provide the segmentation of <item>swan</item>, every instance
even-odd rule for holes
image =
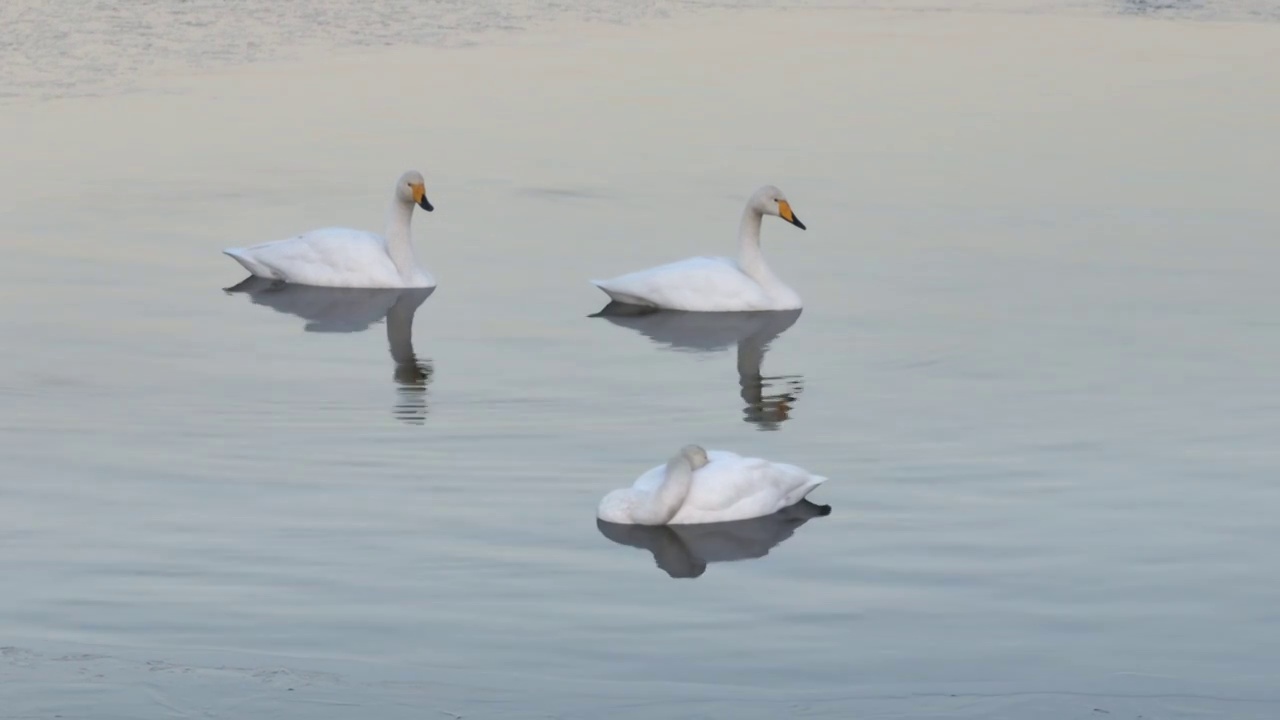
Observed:
[[[761,517],[797,503],[828,478],[812,474],[797,466],[741,456],[727,451],[707,450],[697,445],[687,445],[663,466],[654,467],[642,474],[631,487],[612,491],[603,498],[597,509],[597,519],[617,524],[670,525],[725,522]]]
[[[245,248],[227,248],[223,252],[234,259],[253,275],[300,285],[357,288],[435,288],[436,280],[417,264],[413,251],[410,224],[415,203],[428,213],[435,209],[427,199],[423,176],[415,171],[407,171],[397,180],[388,212],[385,237],[363,231],[345,228],[324,228],[310,231],[292,238],[265,243]]]
[[[626,304],[677,310],[707,312],[723,312],[801,309],[802,301],[798,294],[779,279],[766,264],[760,245],[761,222],[764,215],[778,216],[803,230],[807,227],[795,215],[782,191],[768,184],[756,191],[746,203],[739,228],[740,253],[736,260],[723,257],[695,257],[607,279],[589,281],[615,301]]]

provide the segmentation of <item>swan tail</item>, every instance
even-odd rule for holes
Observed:
[[[805,499],[807,495],[820,485],[826,482],[829,478],[818,475],[810,475],[804,483],[787,495],[786,502],[787,506],[793,505]]]
[[[263,292],[274,288],[280,285],[283,285],[283,281],[263,277],[251,274],[237,284],[223,288],[223,291],[229,294],[240,293],[247,293],[252,294],[258,292]]]
[[[614,292],[608,287],[608,280],[599,280],[593,279],[588,282],[596,287],[610,297],[616,299],[614,296]]]
[[[589,282],[610,297],[612,301],[626,305],[642,307],[655,307],[654,303],[639,296],[621,291],[610,287],[608,280],[590,280]]]
[[[660,309],[654,306],[641,306],[618,302],[612,299],[607,305],[595,313],[588,315],[588,317],[641,317],[654,314],[660,312]]]
[[[241,248],[229,248],[223,250],[223,253],[234,259],[253,275],[266,278],[279,279],[278,275],[269,268],[253,259]]]

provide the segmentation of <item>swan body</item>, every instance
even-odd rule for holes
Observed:
[[[724,312],[801,309],[801,297],[776,276],[765,262],[760,245],[761,222],[764,215],[778,216],[804,230],[806,226],[796,217],[783,193],[775,186],[763,186],[752,195],[744,209],[739,231],[740,250],[737,258],[717,257],[695,257],[607,279],[590,281],[614,301],[626,304],[676,310],[707,312]]]
[[[631,487],[612,491],[602,499],[597,511],[598,519],[617,524],[672,525],[726,522],[761,517],[798,503],[826,479],[793,465],[746,457],[727,451],[705,450],[695,444],[684,448],[665,465],[652,468],[640,476]]]
[[[223,251],[255,276],[301,285],[355,288],[435,288],[436,280],[417,263],[413,250],[410,226],[414,204],[429,212],[434,209],[427,197],[421,173],[409,171],[397,180],[388,214],[385,236],[347,228],[324,228],[310,231],[294,237],[243,248],[230,248]]]

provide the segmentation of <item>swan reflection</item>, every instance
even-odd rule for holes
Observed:
[[[806,500],[768,516],[732,522],[701,524],[652,526],[619,524],[596,520],[600,533],[613,542],[646,550],[653,554],[657,566],[673,578],[697,578],[704,573],[708,564],[765,557],[769,551],[792,535],[796,529],[812,518],[828,515],[831,511],[830,505],[819,505]]]
[[[305,332],[360,333],[385,318],[388,344],[395,366],[393,377],[397,387],[398,399],[392,415],[408,424],[423,424],[428,413],[427,392],[434,370],[431,359],[418,360],[412,345],[413,319],[417,309],[431,294],[435,288],[380,289],[331,288],[290,284],[275,280],[251,276],[234,286],[223,289],[229,294],[246,293],[253,304],[265,306],[282,313],[298,316],[306,321]]]
[[[611,323],[640,333],[664,349],[700,353],[714,353],[736,345],[740,395],[744,405],[744,420],[763,430],[775,430],[788,419],[798,397],[803,390],[803,375],[762,375],[761,368],[764,356],[771,342],[794,324],[802,310],[721,313],[672,311],[638,307],[614,302],[590,317],[603,317]]]

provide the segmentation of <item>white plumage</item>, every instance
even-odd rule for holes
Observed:
[[[765,516],[799,502],[826,479],[794,465],[747,457],[728,451],[706,450],[696,445],[685,447],[665,465],[652,468],[640,476],[631,487],[613,491],[604,497],[598,508],[597,518],[612,523],[653,525],[725,522]]]

